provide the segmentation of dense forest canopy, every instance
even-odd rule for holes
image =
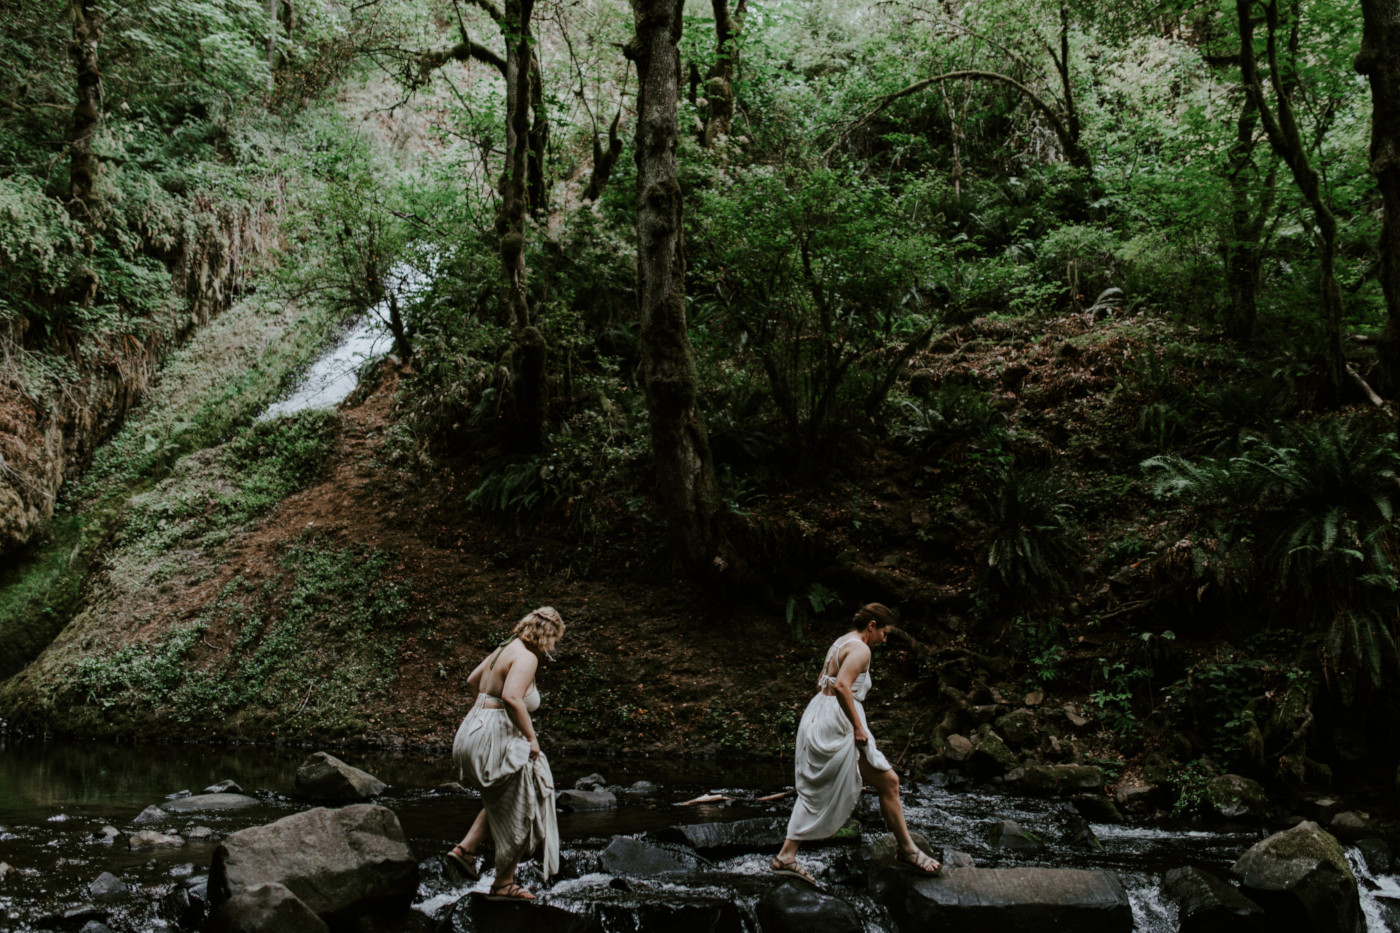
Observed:
[[[576,0],[138,0],[0,1],[0,346],[13,392],[34,401],[60,394],[91,368],[122,367],[138,347],[175,346],[189,327],[175,306],[180,251],[241,211],[274,218],[259,290],[332,304],[343,317],[384,302],[399,374],[397,416],[406,470],[470,460],[483,466],[467,502],[509,526],[546,522],[581,544],[664,528],[670,556],[692,578],[785,601],[789,622],[823,610],[839,587],[865,581],[841,555],[870,535],[855,504],[826,554],[794,503],[844,464],[901,463],[924,505],[914,540],[960,588],[955,599],[914,613],[958,616],[957,637],[994,647],[1047,679],[1086,627],[1117,644],[1091,676],[1100,705],[1127,732],[1158,708],[1147,683],[1176,638],[1222,626],[1236,646],[1183,675],[1184,693],[1250,696],[1260,682],[1389,719],[1400,646],[1394,397],[1400,386],[1400,6],[1395,0],[1224,0],[1212,2],[729,0]],[[1252,755],[1246,719],[1198,721],[1227,754]],[[157,470],[186,449],[166,438],[140,454]],[[242,425],[219,421],[200,442],[227,438]],[[98,476],[135,468],[98,455]],[[409,267],[430,273],[426,287],[406,288]]]

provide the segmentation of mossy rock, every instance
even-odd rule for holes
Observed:
[[[1103,772],[1098,767],[1079,765],[1038,765],[1027,768],[1021,785],[1030,793],[1050,796],[1102,790],[1104,783]]]
[[[1232,873],[1241,880],[1242,892],[1266,911],[1273,929],[1314,933],[1353,933],[1361,922],[1362,916],[1357,883],[1341,845],[1337,839],[1312,822],[1306,820],[1289,830],[1270,836],[1251,847],[1233,866]]]
[[[1211,779],[1206,785],[1203,795],[1204,810],[1210,814],[1233,820],[1241,819],[1262,821],[1267,819],[1270,809],[1269,801],[1263,787],[1257,781],[1235,774],[1225,774]]]

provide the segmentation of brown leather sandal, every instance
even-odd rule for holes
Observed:
[[[480,863],[479,856],[464,849],[459,845],[455,845],[446,854],[444,858],[455,866],[469,879],[474,881],[480,878]]]
[[[484,896],[487,900],[498,901],[531,901],[536,900],[535,895],[517,883],[510,882],[500,886],[493,885]]]
[[[816,882],[815,878],[809,873],[795,860],[784,862],[775,856],[767,869],[772,873],[798,879],[815,886]]]
[[[938,876],[942,871],[942,866],[939,862],[920,850],[916,850],[912,853],[898,853],[897,861],[912,870],[929,877]]]

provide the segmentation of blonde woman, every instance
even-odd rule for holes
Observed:
[[[479,877],[477,848],[489,832],[495,847],[495,878],[486,897],[503,900],[533,900],[536,896],[514,881],[517,863],[538,848],[542,848],[542,872],[546,882],[559,868],[559,840],[554,804],[554,781],[548,761],[541,751],[530,715],[540,706],[535,677],[541,659],[547,658],[566,628],[557,610],[544,606],[526,615],[516,625],[512,637],[484,658],[468,678],[468,685],[477,692],[476,703],[458,728],[453,745],[453,756],[463,780],[480,790],[484,807],[461,842],[446,855],[470,877]]]
[[[884,644],[894,614],[881,603],[870,603],[855,612],[852,629],[830,646],[817,682],[818,691],[805,710],[798,729],[795,762],[795,780],[798,799],[791,815],[784,845],[769,866],[770,871],[814,883],[813,877],[795,860],[801,842],[826,838],[838,831],[852,813],[866,782],[878,793],[881,812],[896,839],[899,861],[922,874],[935,875],[942,869],[939,863],[917,848],[908,831],[899,794],[898,777],[870,734],[862,704],[871,686],[869,670],[872,646]]]

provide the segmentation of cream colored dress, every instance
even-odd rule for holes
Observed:
[[[823,688],[835,685],[840,648],[860,636],[852,633],[834,642],[826,656],[818,682],[818,691],[805,710],[798,729],[795,762],[795,781],[798,798],[788,825],[787,838],[801,841],[827,838],[840,829],[852,812],[859,798],[863,785],[858,766],[859,747],[855,742],[852,724],[841,708],[839,697],[822,693]],[[852,686],[856,712],[866,733],[870,734],[862,703],[871,688],[868,668],[854,679]],[[863,750],[868,764],[877,770],[891,770],[890,763],[877,748],[871,735]]]
[[[546,881],[559,870],[559,839],[554,800],[554,779],[547,759],[543,754],[532,760],[529,754],[529,741],[510,718],[501,700],[483,692],[459,727],[453,742],[453,757],[463,780],[480,790],[494,846],[497,873],[542,847],[542,874]],[[538,710],[540,698],[534,685],[524,698],[529,712]]]

